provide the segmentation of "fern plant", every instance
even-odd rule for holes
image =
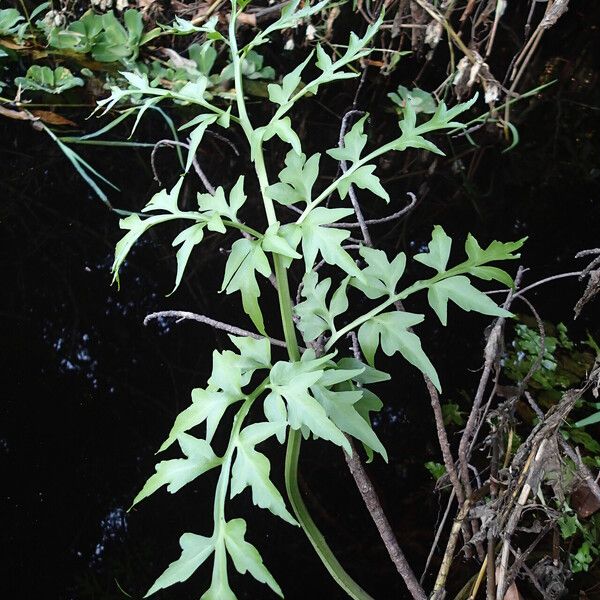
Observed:
[[[151,586],[148,594],[188,579],[195,570],[212,558],[212,582],[202,600],[224,600],[236,598],[227,581],[230,565],[243,574],[247,572],[282,597],[282,591],[254,546],[245,540],[246,522],[227,513],[227,499],[249,490],[253,503],[292,525],[301,526],[332,576],[352,599],[371,597],[343,570],[310,516],[298,489],[297,470],[301,438],[323,438],[352,454],[348,435],[360,441],[370,455],[377,453],[386,461],[386,452],[370,424],[370,413],[379,410],[383,404],[367,386],[390,378],[373,366],[379,349],[389,356],[399,353],[440,388],[438,375],[412,328],[422,322],[425,315],[397,310],[398,302],[425,291],[430,307],[445,326],[449,299],[464,310],[498,317],[510,315],[472,284],[477,280],[496,280],[511,287],[510,275],[490,263],[514,259],[524,240],[481,247],[471,235],[466,241],[464,262],[448,267],[452,241],[440,226],[434,228],[428,251],[413,258],[433,270],[430,278],[402,285],[407,258],[402,252],[390,260],[384,252],[361,244],[357,258],[344,245],[351,233],[335,224],[355,213],[347,204],[351,187],[367,189],[387,202],[391,199],[377,178],[375,160],[385,153],[417,148],[442,153],[425,135],[461,125],[454,119],[471,106],[474,100],[449,109],[442,102],[428,119],[418,124],[415,108],[406,101],[398,134],[381,147],[367,149],[366,116],[355,123],[338,147],[307,157],[290,115],[295,104],[327,84],[357,76],[347,65],[369,54],[369,45],[381,23],[381,18],[369,27],[363,37],[352,34],[345,53],[334,62],[322,47],[316,46],[316,78],[302,81],[303,73],[313,54],[267,91],[275,112],[266,126],[254,126],[245,106],[242,72],[245,57],[277,31],[289,27],[323,9],[327,2],[300,8],[300,0],[292,0],[282,10],[280,18],[239,49],[236,37],[236,20],[239,8],[233,0],[227,38],[214,29],[207,32],[208,41],[219,39],[229,47],[235,88],[235,105],[225,110],[214,104],[203,78],[176,91],[150,87],[146,78],[132,73],[125,74],[131,87],[117,90],[99,106],[107,110],[129,94],[142,99],[137,108],[139,119],[145,110],[168,98],[197,106],[198,115],[182,127],[191,131],[187,173],[208,126],[240,127],[247,139],[267,222],[266,227],[246,225],[241,216],[246,199],[244,178],[240,176],[230,190],[218,187],[213,194],[198,194],[196,210],[180,210],[178,203],[183,178],[169,190],[163,189],[151,199],[141,213],[122,219],[121,226],[126,232],[117,245],[113,267],[115,280],[132,245],[150,228],[175,219],[187,224],[175,238],[177,269],[175,288],[179,285],[192,252],[202,242],[205,232],[236,233],[225,267],[222,292],[240,295],[242,306],[257,330],[251,337],[230,336],[231,349],[213,353],[212,372],[205,388],[192,390],[191,404],[178,415],[160,452],[177,442],[185,458],[162,461],[135,499],[134,505],[165,486],[172,494],[211,469],[220,469],[214,497],[214,530],[181,535],[181,554]],[[275,357],[268,332],[272,327],[261,311],[260,295],[274,275],[288,357]],[[286,445],[285,478],[288,504],[270,479],[270,460],[257,447],[271,436]],[[264,151],[274,136],[290,146],[283,168],[275,177],[267,170]],[[344,163],[341,174],[321,191],[317,185],[321,162],[331,159]],[[341,341],[354,331],[367,362],[345,355]],[[372,305],[367,312],[354,317],[349,310],[349,294],[362,294]],[[226,451],[219,457],[210,445],[218,427],[230,427]],[[297,304],[292,303],[287,272],[300,269],[304,274]],[[317,260],[332,265],[333,278],[320,278]],[[324,202],[335,193],[341,203],[334,209]],[[204,437],[196,437],[189,432],[204,423]],[[230,406],[236,411],[230,423],[223,420]],[[284,222],[291,213],[289,205],[296,209],[296,221]],[[252,424],[245,423],[252,410]]]

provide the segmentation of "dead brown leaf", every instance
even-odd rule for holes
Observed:
[[[40,110],[32,110],[31,113],[36,117],[37,117],[45,123],[53,125],[66,125],[76,127],[77,124],[63,116],[59,114],[52,111]]]
[[[587,518],[599,510],[600,510],[600,501],[593,493],[585,482],[575,489],[571,497],[571,504],[580,518]]]

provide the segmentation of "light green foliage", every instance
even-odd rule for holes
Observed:
[[[245,56],[241,64],[241,68],[242,74],[245,78],[250,80],[261,79],[271,80],[275,78],[275,72],[273,68],[268,66],[264,66],[264,57],[257,52],[253,51],[249,51]],[[234,75],[233,64],[229,63],[221,73],[220,79],[223,81],[233,79]]]
[[[401,353],[404,358],[428,376],[437,388],[441,391],[441,385],[436,371],[423,350],[418,336],[408,330],[424,320],[424,315],[396,311],[381,314],[373,317],[362,324],[358,332],[358,338],[361,348],[369,364],[373,365],[376,350],[380,345],[386,355],[391,356],[397,352]]]
[[[229,203],[225,197],[225,193],[222,187],[217,188],[214,195],[208,194],[198,194],[197,198],[199,209],[205,216],[209,217],[208,228],[214,231],[224,233],[225,229],[221,217],[225,217],[233,221],[238,221],[237,216],[238,210],[242,207],[246,200],[246,196],[244,192],[244,177],[241,176],[232,189],[229,195]]]
[[[229,294],[239,291],[241,294],[244,311],[249,315],[259,332],[265,333],[264,321],[258,301],[261,292],[256,277],[257,272],[267,278],[271,273],[271,267],[259,241],[244,239],[237,240],[232,246],[227,262],[223,281],[222,290]]]
[[[246,522],[242,519],[235,519],[228,522],[226,528],[225,541],[227,550],[232,559],[236,569],[239,573],[244,574],[248,572],[258,581],[266,584],[279,596],[284,597],[279,586],[265,567],[259,553],[255,547],[244,539],[246,531]],[[220,600],[221,596],[216,596]]]
[[[281,17],[239,49],[237,45],[234,1],[228,39],[221,39],[231,52],[231,64],[219,77],[233,79],[235,108],[222,109],[211,92],[215,54],[212,42],[220,38],[214,24],[206,26],[207,40],[190,52],[192,78],[181,85],[164,89],[145,72],[125,72],[126,86],[114,87],[111,96],[98,104],[106,112],[123,100],[136,103],[130,111],[138,117],[164,100],[187,105],[197,114],[180,128],[190,130],[190,150],[182,172],[187,173],[208,128],[239,125],[247,140],[268,224],[258,230],[245,224],[245,218],[262,223],[248,207],[243,176],[229,191],[221,188],[197,196],[197,209],[181,210],[179,200],[183,179],[156,194],[141,212],[120,221],[126,232],[116,248],[113,270],[116,278],[135,242],[152,226],[174,220],[185,224],[172,242],[178,249],[175,288],[180,284],[193,251],[209,232],[227,236],[228,252],[221,291],[238,296],[260,339],[230,337],[233,349],[213,352],[213,368],[206,386],[192,391],[191,404],[177,415],[161,451],[177,442],[186,456],[160,462],[135,501],[145,498],[165,486],[172,493],[217,466],[220,473],[214,496],[214,525],[210,537],[188,533],[181,537],[182,554],[151,587],[149,594],[185,579],[213,555],[213,578],[203,600],[236,599],[228,581],[228,567],[251,575],[281,596],[281,590],[262,562],[257,549],[245,540],[246,522],[225,517],[226,500],[238,495],[291,524],[299,524],[338,582],[352,598],[363,600],[369,597],[342,569],[308,514],[296,482],[300,439],[313,437],[330,442],[351,454],[350,437],[360,441],[371,461],[376,454],[387,460],[387,453],[371,425],[371,416],[382,408],[382,402],[368,386],[388,380],[390,376],[372,367],[379,348],[390,357],[398,353],[432,380],[439,390],[440,380],[414,328],[426,315],[397,310],[395,304],[426,290],[433,310],[445,325],[448,299],[462,308],[494,316],[508,316],[472,284],[469,277],[512,284],[508,275],[488,263],[512,258],[524,240],[510,244],[493,243],[483,250],[471,236],[466,243],[467,260],[449,268],[452,240],[439,226],[434,229],[428,252],[416,256],[416,260],[436,272],[431,278],[403,284],[407,259],[403,252],[389,259],[384,252],[363,245],[343,247],[351,232],[342,221],[353,216],[347,197],[351,185],[390,200],[375,173],[378,156],[410,147],[438,149],[423,135],[456,126],[455,118],[472,105],[472,101],[449,109],[441,102],[427,122],[417,125],[415,108],[406,102],[398,136],[379,148],[369,149],[366,116],[351,126],[340,147],[307,157],[291,109],[304,96],[317,93],[321,85],[358,75],[349,65],[370,52],[369,45],[382,21],[370,25],[362,38],[352,34],[345,52],[334,61],[321,46],[281,81],[270,84],[267,90],[273,111],[271,120],[258,128],[249,119],[244,96],[244,82],[254,77],[272,77],[256,50],[270,35],[320,11],[326,3],[311,6],[295,0],[282,7]],[[273,357],[265,325],[275,325],[261,309],[261,293],[269,291],[267,277],[275,278],[288,358]],[[288,444],[284,473],[291,510],[271,479],[271,461],[263,449],[275,441]],[[264,152],[276,137],[290,146],[277,179],[268,172]],[[301,301],[293,307],[287,272],[302,276]],[[347,355],[347,334],[354,332],[368,364]],[[324,188],[320,169],[336,166],[332,161],[346,163],[340,175]],[[228,432],[228,443],[219,457],[210,446],[218,430]],[[197,32],[194,26],[179,21],[168,30],[175,35]],[[281,205],[302,207],[295,221]],[[315,57],[316,77],[302,80]],[[318,269],[327,264],[332,276],[321,278]],[[296,338],[299,331],[306,349],[301,353]],[[323,206],[328,197],[341,206]],[[252,410],[252,422],[244,422]]]
[[[440,226],[436,226],[433,231],[431,241],[428,245],[428,252],[419,254],[414,257],[415,260],[434,269],[439,273],[444,272],[446,269],[450,255],[452,240]]]
[[[156,465],[156,473],[151,476],[133,502],[133,506],[165,485],[170,493],[174,493],[207,471],[219,465],[221,461],[215,454],[207,441],[195,438],[182,432],[177,438],[181,449],[187,458],[162,461]]]
[[[363,369],[355,371],[346,371],[342,370],[326,371],[320,379],[310,388],[317,400],[323,407],[328,418],[337,426],[339,430],[359,440],[369,449],[379,453],[387,462],[387,452],[372,429],[369,419],[365,419],[356,406],[364,396],[364,390],[358,389],[336,391],[335,388],[359,375]]]
[[[184,533],[180,539],[180,545],[182,553],[179,559],[171,563],[165,571],[155,582],[148,591],[146,597],[161,589],[168,587],[174,584],[186,581],[197,569],[201,565],[208,559],[213,552],[215,547],[215,543],[214,539],[190,533]]]
[[[9,8],[0,10],[0,36],[22,35],[22,32],[27,24],[23,23],[24,17],[20,15],[19,11],[13,8]]]
[[[406,264],[406,258],[405,254],[401,252],[390,262],[383,251],[364,246],[360,248],[359,253],[365,261],[367,265],[361,272],[361,278],[352,278],[351,283],[365,294],[369,299],[373,300],[387,295],[388,297],[394,295],[398,284],[404,272]]]
[[[449,425],[453,424],[461,427],[464,423],[463,411],[461,411],[459,405],[455,403],[449,402],[441,405],[444,425]]]
[[[456,127],[461,128],[462,124],[453,120],[472,106],[476,100],[477,96],[467,102],[459,104],[449,110],[445,103],[441,102],[430,119],[420,125],[417,125],[417,114],[415,108],[411,102],[405,103],[404,110],[404,118],[398,123],[402,134],[397,141],[394,148],[401,151],[409,147],[425,149],[437,154],[443,155],[443,152],[434,144],[422,136],[435,130],[451,129]]]
[[[464,310],[468,312],[473,310],[482,314],[500,317],[512,317],[511,313],[497,306],[491,298],[478,290],[472,285],[466,276],[456,276],[437,282],[430,287],[428,293],[428,300],[431,307],[435,312],[444,326],[447,326],[447,308],[448,300],[451,300]]]
[[[91,11],[86,12],[80,19],[69,24],[65,29],[55,26],[50,28],[47,33],[49,45],[52,47],[77,53],[90,54],[94,60],[101,62],[122,62],[133,61],[137,59],[140,47],[160,34],[160,29],[155,29],[145,34],[141,13],[134,9],[128,9],[123,16],[123,25],[112,11],[101,15],[95,14]]]
[[[317,207],[311,211],[306,219],[297,227],[301,233],[303,255],[307,273],[313,268],[318,254],[320,253],[324,261],[329,264],[338,266],[349,275],[360,277],[360,271],[347,251],[343,249],[342,244],[351,235],[348,230],[338,229],[331,225],[337,221],[354,213],[352,209],[341,208],[331,209],[323,207]]]
[[[81,78],[73,76],[70,70],[64,67],[57,67],[55,70],[45,66],[33,65],[28,70],[25,77],[17,77],[14,82],[20,86],[22,90],[44,92],[52,94],[59,94],[71,88],[84,86],[84,82]]]
[[[536,397],[536,402],[544,407],[555,405],[567,389],[579,387],[582,381],[586,380],[594,366],[595,356],[579,349],[579,345],[570,338],[566,327],[562,322],[557,325],[544,323],[544,337],[540,333],[537,322],[532,328],[525,322],[515,324],[512,346],[504,358],[504,373],[520,384],[528,375],[527,386]],[[558,522],[561,538],[568,541],[570,566],[573,573],[587,571],[592,563],[600,554],[600,517],[598,513],[587,519],[580,518],[574,510],[566,503],[559,507],[560,515]],[[600,423],[600,403],[588,401],[585,396],[576,403],[575,410],[581,414],[593,413],[573,423],[570,418],[561,425],[560,434],[583,455],[582,462],[593,469],[600,467],[600,442],[583,428]],[[563,465],[561,472],[562,481],[569,482],[578,468],[568,459]]]
[[[465,247],[468,259],[456,268],[446,271],[453,242],[440,226],[435,226],[431,241],[428,246],[429,252],[416,255],[415,260],[435,270],[440,274],[448,272],[445,278],[432,282],[428,290],[428,301],[443,325],[447,325],[447,310],[448,300],[451,300],[465,311],[474,311],[491,316],[510,317],[511,313],[497,306],[489,297],[475,288],[467,277],[458,273],[467,273],[486,280],[496,279],[508,286],[512,286],[512,280],[506,272],[494,267],[487,266],[486,263],[499,260],[511,260],[519,257],[512,253],[523,245],[525,240],[507,244],[492,242],[488,248],[483,250],[472,236],[468,237]]]
[[[241,431],[236,447],[236,457],[232,468],[231,485],[231,498],[240,493],[247,487],[251,487],[253,503],[257,506],[268,509],[275,515],[292,524],[296,524],[295,520],[286,509],[284,501],[280,493],[269,479],[270,469],[270,463],[267,457],[255,449],[255,445],[280,432],[285,433],[285,422],[264,422],[251,424]]]
[[[316,436],[330,441],[342,447],[351,455],[351,450],[348,442],[342,433],[328,417],[324,408],[310,393],[310,388],[319,381],[324,371],[318,368],[321,360],[314,360],[300,363],[280,362],[276,363],[271,371],[271,392],[264,403],[270,405],[281,405],[282,400],[285,400],[287,421],[292,429],[298,430],[304,426]]]
[[[589,416],[578,421],[575,424],[576,427],[583,427],[595,424],[600,422],[600,410]],[[600,403],[591,403],[591,406],[596,409],[600,409],[600,404]]]
[[[359,166],[361,155],[367,143],[367,136],[363,131],[365,123],[367,117],[365,116],[358,121],[344,137],[344,142],[343,147],[329,150],[326,153],[336,160],[349,162],[357,168],[349,172],[348,176],[341,178],[338,191],[342,200],[347,196],[349,188],[353,184],[362,189],[368,189],[373,193],[389,202],[389,195],[383,188],[380,183],[379,178],[374,175],[375,165],[365,165]]]
[[[547,396],[555,398],[560,396],[561,391],[578,384],[592,367],[594,362],[594,356],[590,353],[579,350],[568,335],[567,328],[562,322],[556,326],[549,324],[545,325],[544,350],[539,367],[532,375],[528,384],[532,388],[545,392]],[[532,327],[523,322],[515,325],[514,331],[515,335],[505,361],[505,372],[513,380],[519,382],[523,379],[538,360],[542,347],[542,339],[536,324]]]
[[[298,328],[302,333],[305,340],[310,341],[314,340],[326,331],[335,332],[334,318],[346,312],[348,305],[346,290],[349,278],[344,279],[338,288],[334,292],[328,305],[326,298],[331,286],[331,279],[327,278],[318,283],[318,274],[312,271],[305,274],[303,279],[302,296],[306,299],[296,305],[295,311],[299,318]]]
[[[312,195],[312,190],[318,176],[320,155],[316,153],[307,160],[305,154],[299,154],[292,150],[287,155],[285,159],[286,166],[279,174],[279,182],[272,185],[267,189],[267,193],[271,199],[285,205],[295,204],[299,202],[310,202]]]
[[[429,114],[435,113],[437,106],[436,101],[432,94],[416,87],[410,90],[400,84],[396,92],[389,93],[388,96],[402,112],[409,102],[416,114],[420,113]]]
[[[562,509],[562,515],[558,521],[560,535],[563,540],[570,540],[572,549],[569,556],[570,560],[570,566],[573,573],[587,572],[591,564],[600,554],[600,517],[598,513],[582,524],[577,515],[569,506],[565,504]],[[574,539],[578,542],[573,544]]]
[[[429,461],[424,464],[425,467],[436,481],[442,477],[446,473],[446,469],[444,465],[440,463]]]

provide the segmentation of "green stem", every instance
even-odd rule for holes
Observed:
[[[335,581],[350,597],[356,600],[373,600],[349,575],[337,559],[312,518],[303,500],[298,484],[298,467],[301,443],[302,439],[301,432],[290,428],[288,438],[284,471],[286,488],[290,502],[297,519],[321,560]],[[279,303],[284,331],[284,336],[288,349],[290,360],[299,361],[300,355],[292,314],[292,305],[286,271],[279,255],[273,253],[278,289]]]
[[[312,519],[302,498],[298,485],[298,465],[301,441],[301,433],[290,428],[288,438],[284,473],[287,493],[297,519],[321,560],[338,585],[354,600],[373,600],[370,596],[348,575],[329,547],[325,539]],[[251,146],[254,156],[254,164],[258,179],[268,224],[277,223],[277,218],[273,203],[265,192],[269,184],[261,141],[252,139],[253,128],[249,119],[244,101],[240,59],[235,33],[236,0],[232,0],[232,12],[229,25],[229,34],[236,93],[236,99],[240,123]],[[278,293],[279,305],[284,335],[290,360],[295,361],[301,360],[292,313],[292,305],[286,269],[283,265],[283,258],[276,253],[272,253]]]

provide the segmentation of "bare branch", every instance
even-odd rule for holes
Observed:
[[[391,559],[400,575],[403,579],[414,600],[427,600],[427,596],[409,564],[400,546],[388,520],[381,506],[379,499],[371,481],[362,463],[350,436],[346,436],[353,450],[351,455],[344,453],[346,462],[366,506],[376,526]],[[362,359],[355,332],[351,332],[353,354],[358,360]]]
[[[362,234],[365,245],[372,247],[372,241],[357,197],[355,191],[354,186],[350,184],[348,191],[349,196],[357,218],[358,224]],[[342,120],[338,143],[339,148],[344,148],[344,137],[346,133],[347,125],[348,120],[355,116],[361,116],[365,114],[364,111],[354,110],[347,111]],[[343,160],[340,163],[341,170],[345,174],[348,169],[347,161]]]
[[[151,155],[151,166],[154,174],[154,178],[160,185],[161,183],[158,176],[155,161],[155,156],[158,149],[163,146],[171,147],[178,146],[186,148],[189,150],[189,144],[187,143],[169,139],[158,140],[153,149]],[[193,166],[196,173],[202,182],[208,193],[214,195],[216,190],[207,178],[202,170],[196,157],[194,157],[192,163]]]
[[[457,497],[460,506],[463,504],[465,499],[465,495],[456,470],[443,420],[443,416],[438,393],[434,385],[428,377],[424,376],[425,383],[429,393],[435,420],[438,440],[441,449],[445,467],[452,484],[453,490]]]
[[[186,320],[193,320],[227,332],[239,336],[250,337],[256,339],[268,339],[272,345],[287,348],[286,343],[284,341],[268,337],[246,330],[213,319],[202,315],[186,311],[170,310],[151,313],[144,318],[144,325],[148,325],[151,320],[163,318],[175,318],[177,323]]]
[[[368,220],[364,221],[365,225],[377,225],[399,219],[413,209],[417,202],[415,194],[411,192],[407,192],[411,199],[410,203],[404,208],[392,214],[382,218]],[[360,227],[360,223],[342,222],[336,222],[333,226],[337,228],[351,229]]]

